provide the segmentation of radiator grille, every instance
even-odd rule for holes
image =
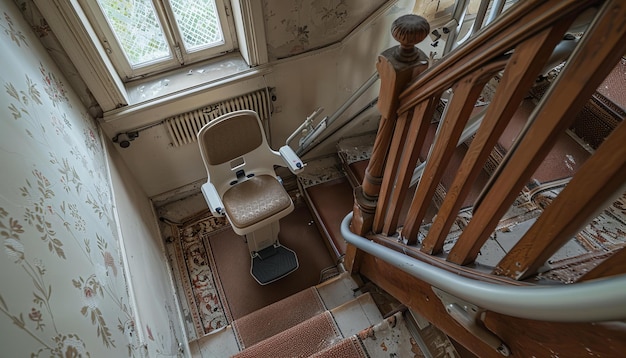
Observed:
[[[179,114],[163,120],[172,141],[172,145],[176,147],[197,141],[196,135],[205,124],[218,117],[226,113],[244,109],[252,110],[257,112],[265,126],[270,117],[271,111],[270,93],[269,89],[262,89],[216,103],[188,112]]]

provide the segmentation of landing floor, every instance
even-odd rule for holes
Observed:
[[[295,251],[298,257],[299,267],[296,271],[282,279],[264,286],[259,285],[250,274],[250,258],[244,238],[235,234],[225,221],[218,221],[211,219],[202,195],[196,194],[158,208],[157,213],[162,218],[161,227],[181,304],[188,333],[190,339],[198,338],[245,315],[314,285],[336,273],[335,261],[329,253],[306,205],[302,200],[295,199],[295,210],[280,221],[279,241],[285,246]]]

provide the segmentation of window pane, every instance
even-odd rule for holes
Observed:
[[[170,3],[182,36],[184,45],[187,51],[190,52],[210,47],[221,44],[224,40],[217,10],[214,0],[172,0]]]
[[[171,58],[169,47],[162,29],[155,12],[151,0],[97,0],[107,20],[126,56],[132,68],[140,67],[143,64],[147,64],[158,60]]]

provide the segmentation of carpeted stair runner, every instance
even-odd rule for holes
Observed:
[[[229,356],[301,323],[326,311],[340,306],[354,299],[357,286],[348,273],[344,273],[316,286],[302,291],[236,320],[222,329],[191,342],[190,347],[194,357],[216,357]]]
[[[370,294],[366,293],[347,303],[330,311],[326,311],[250,347],[235,355],[236,358],[259,357],[307,357],[330,347],[348,337],[353,335],[381,321],[382,317]]]
[[[296,325],[310,318],[323,313],[326,309],[322,300],[315,288],[311,287],[276,303],[265,307],[242,318],[234,321],[232,325],[242,348],[249,347],[261,341]]]
[[[371,358],[395,356],[402,357],[423,357],[403,319],[400,312],[384,320],[370,293],[364,293],[353,299],[356,286],[348,274],[344,273],[328,282],[303,291],[284,300],[255,312],[225,328],[195,341],[195,345],[190,344],[192,357],[233,357],[237,358],[260,357],[367,357]],[[327,305],[335,306],[335,308],[314,314]]]
[[[328,311],[309,319],[297,326],[293,327],[274,336],[270,339],[259,343],[249,348],[234,356],[235,358],[276,357],[307,357],[329,346],[338,341],[342,338],[341,334],[338,329],[330,312]]]

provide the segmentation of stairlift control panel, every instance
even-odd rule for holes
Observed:
[[[287,164],[289,168],[294,174],[299,172],[304,169],[304,164],[292,148],[287,145],[280,147],[279,152]]]

